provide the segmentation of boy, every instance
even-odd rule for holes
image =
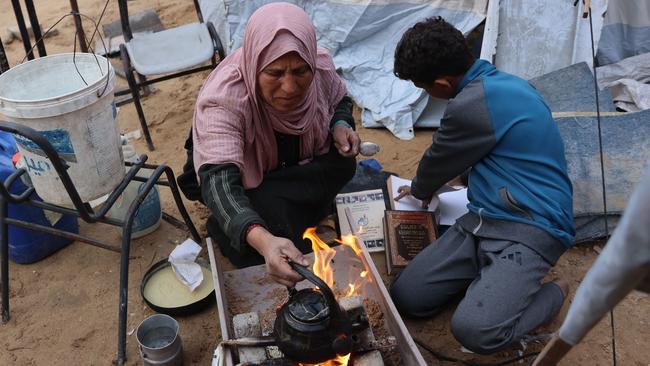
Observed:
[[[409,80],[432,96],[449,100],[440,128],[434,135],[432,144],[425,152],[410,187],[402,187],[401,197],[408,194],[427,202],[443,184],[470,169],[468,184],[469,213],[458,219],[455,225],[413,259],[391,286],[391,296],[402,315],[421,317],[435,315],[453,298],[464,295],[453,316],[451,324],[452,333],[463,346],[477,353],[492,353],[507,347],[537,327],[550,321],[560,310],[568,291],[565,281],[539,283],[573,241],[572,188],[568,175],[562,139],[549,109],[539,94],[525,80],[499,71],[487,61],[473,59],[461,32],[439,17],[424,20],[405,32],[396,49],[394,71],[399,78]]]

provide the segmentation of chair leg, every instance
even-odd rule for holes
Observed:
[[[9,321],[9,285],[8,262],[8,224],[4,221],[8,214],[8,204],[4,199],[0,198],[0,234],[1,256],[1,264],[2,296],[2,323],[5,323]]]
[[[155,149],[153,144],[143,111],[140,99],[139,86],[136,81],[134,75],[134,71],[131,66],[129,56],[125,46],[120,44],[121,59],[122,58],[125,75],[132,95],[133,100],[143,133],[149,150],[152,151]]]
[[[185,208],[177,186],[175,177],[171,168],[167,166],[164,168],[169,186],[178,209],[193,238],[197,243],[201,244],[201,238],[192,221],[188,213]]]
[[[223,61],[225,57],[225,52],[222,44],[214,26],[211,22],[206,22],[207,27],[213,41],[213,43],[215,51],[219,56],[219,62]]]
[[[129,261],[131,234],[131,227],[134,219],[132,219],[125,222],[123,229],[122,246],[120,264],[119,307],[118,330],[118,345],[117,366],[121,366],[124,365],[126,358],[126,331],[128,296],[128,283]],[[133,212],[132,216],[135,216]]]
[[[141,87],[142,91],[142,95],[140,96],[144,97],[149,96],[153,92],[152,88],[149,85],[145,85]],[[137,83],[140,84],[144,83],[147,79],[146,76],[136,72],[137,79]]]
[[[158,166],[153,172],[136,197],[130,206],[125,216],[124,225],[122,228],[122,246],[120,264],[120,284],[119,307],[118,334],[118,347],[117,366],[123,366],[126,359],[126,335],[128,295],[129,260],[132,229],[133,223],[138,210],[145,198],[153,188],[155,184],[159,179],[162,174],[164,169],[162,166]]]

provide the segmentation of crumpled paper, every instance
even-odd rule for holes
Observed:
[[[201,247],[191,239],[187,239],[176,247],[169,255],[168,259],[177,278],[192,292],[203,282],[203,272],[200,265],[195,262],[196,259],[201,250]]]

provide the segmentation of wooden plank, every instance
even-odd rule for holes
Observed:
[[[500,0],[489,0],[488,4],[482,43],[480,58],[489,61],[494,65],[497,46],[497,41],[499,26],[499,8]]]
[[[219,321],[222,340],[227,340],[232,339],[230,332],[231,327],[230,322],[231,317],[228,311],[227,300],[225,294],[225,284],[220,266],[215,256],[211,238],[207,237],[206,240],[206,244],[208,251],[213,279],[218,310]],[[229,349],[225,349],[225,366],[234,366],[232,355]]]
[[[333,291],[345,293],[350,279],[357,279],[362,271],[367,271],[369,280],[362,284],[360,291],[364,298],[370,299],[375,301],[384,315],[384,326],[386,333],[395,338],[402,360],[402,365],[426,365],[426,364],[394,306],[374,264],[368,252],[364,250],[361,257],[356,255],[352,249],[344,245],[340,245],[334,248],[336,255],[332,264],[334,271],[334,282]],[[263,334],[267,334],[272,331],[275,309],[289,297],[285,287],[271,281],[266,274],[265,265],[260,265],[230,271],[223,273],[223,281],[228,290],[222,294],[232,302],[230,310],[238,313],[257,312],[260,318]],[[314,286],[308,280],[297,283],[296,289],[300,289]],[[313,253],[309,253],[306,258],[313,260]],[[375,335],[378,331],[372,330]]]
[[[406,365],[413,365],[426,366],[427,364],[416,345],[395,307],[377,269],[368,252],[360,242],[358,244],[362,250],[361,259],[365,267],[368,269],[371,280],[371,286],[375,288],[381,294],[377,297],[386,315],[391,314],[384,317],[386,321],[391,334],[396,337],[403,363]]]
[[[580,117],[597,117],[599,113],[595,111],[587,112],[579,112],[552,112],[553,118]],[[600,114],[601,117],[612,116],[618,116],[623,115],[629,113],[623,112],[613,112],[601,111]]]

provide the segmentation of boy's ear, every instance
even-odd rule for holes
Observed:
[[[449,77],[444,76],[442,77],[437,78],[433,81],[433,85],[438,87],[441,88],[451,88],[453,84]]]

